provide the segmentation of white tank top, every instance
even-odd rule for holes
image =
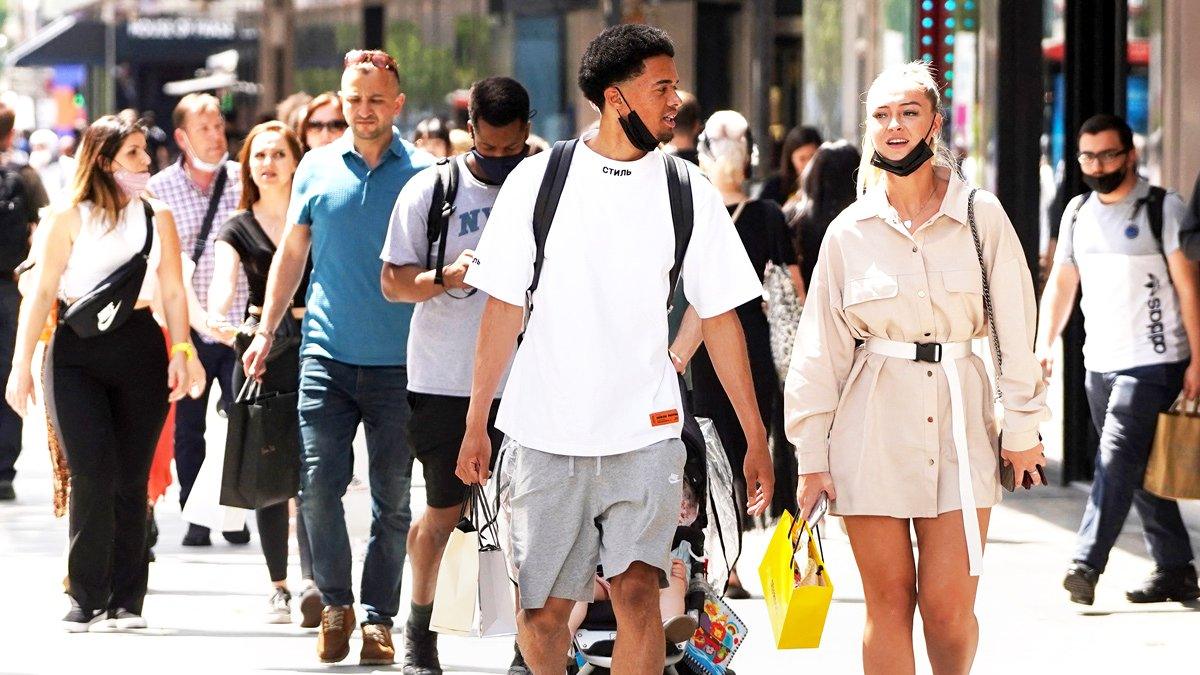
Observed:
[[[81,226],[60,281],[60,298],[76,299],[93,290],[99,282],[140,252],[145,243],[146,221],[142,200],[134,200],[120,212],[116,226],[111,229],[98,217],[91,201],[78,204]],[[147,272],[138,297],[139,301],[152,301],[157,289],[157,269],[161,253],[161,246],[156,228],[152,227],[153,241],[147,263]]]

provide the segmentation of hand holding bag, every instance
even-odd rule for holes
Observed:
[[[452,533],[440,563],[430,626],[434,632],[475,637],[486,637],[516,634],[516,614],[512,581],[509,577],[504,554],[499,545],[497,521],[480,486],[474,485],[463,508],[463,518]]]
[[[809,523],[803,520],[795,521],[790,513],[785,511],[775,529],[759,569],[760,577],[777,647],[783,649],[818,647],[832,599],[833,585],[823,560],[817,538],[813,536]],[[804,563],[803,569],[797,565],[795,558],[800,558]]]
[[[1182,398],[1175,401],[1167,412],[1159,413],[1156,432],[1145,474],[1143,489],[1155,495],[1169,499],[1200,499],[1200,409],[1200,401],[1193,402],[1192,409],[1188,411]]]
[[[296,495],[299,485],[301,438],[298,425],[297,392],[261,394],[261,384],[248,378],[228,412],[228,426],[221,486],[221,504],[243,508],[261,508],[286,501]]]

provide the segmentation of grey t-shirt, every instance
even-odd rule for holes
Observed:
[[[464,299],[457,298],[468,293],[463,289],[454,289],[417,304],[412,319],[408,339],[408,390],[418,393],[465,397],[470,396],[476,340],[481,317],[488,296],[481,291]],[[416,265],[427,270],[436,264],[437,247],[436,243],[428,267],[425,260],[429,249],[427,222],[437,174],[437,166],[423,170],[409,181],[400,193],[391,217],[387,236],[380,256],[383,261],[401,266]],[[477,180],[467,167],[464,154],[454,159],[458,163],[459,179],[454,211],[450,218],[444,264],[452,264],[464,250],[476,248],[500,188]],[[497,398],[503,388],[503,381],[497,392]]]
[[[1150,186],[1149,182],[1139,178],[1136,187],[1121,201],[1111,204],[1103,204],[1095,194],[1091,194],[1080,210],[1077,223],[1077,232],[1072,232],[1071,221],[1082,195],[1073,198],[1064,211],[1055,253],[1055,262],[1077,264],[1075,252],[1133,255],[1146,255],[1160,252],[1166,256],[1180,247],[1180,225],[1186,213],[1186,205],[1176,192],[1168,191],[1163,204],[1163,226],[1161,247],[1151,231],[1146,207],[1139,208],[1136,218],[1131,219],[1137,201],[1148,197]]]

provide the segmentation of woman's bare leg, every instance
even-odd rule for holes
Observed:
[[[919,551],[918,566],[918,600],[929,657],[934,675],[965,675],[969,673],[977,650],[979,635],[974,608],[978,579],[969,575],[968,556],[962,521],[962,510],[943,513],[936,518],[914,519]],[[978,509],[981,538],[985,543],[990,516],[990,509]]]
[[[863,640],[863,668],[866,675],[910,675],[916,672],[912,638],[914,614],[917,598],[917,579],[908,520],[881,516],[845,516],[844,520],[863,583],[867,614]]]

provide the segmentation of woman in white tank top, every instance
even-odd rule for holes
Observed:
[[[90,292],[102,280],[143,250],[149,225],[152,242],[146,274],[133,313],[121,323],[94,337],[82,337],[61,321],[47,350],[43,372],[47,412],[70,471],[68,578],[72,608],[62,622],[69,632],[82,632],[103,621],[118,629],[146,627],[141,612],[149,573],[146,553],[147,481],[153,453],[171,401],[184,396],[193,380],[187,363],[196,356],[189,339],[187,308],[180,268],[179,243],[171,213],[160,202],[150,201],[154,216],[148,224],[143,197],[149,166],[145,129],[130,117],[102,116],[84,133],[79,152],[79,165],[68,203],[43,222],[35,253],[34,290],[22,303],[11,375],[7,383],[6,400],[23,417],[33,393],[32,357],[38,337],[56,300],[67,304]],[[148,305],[157,291],[173,346],[168,351]]]

